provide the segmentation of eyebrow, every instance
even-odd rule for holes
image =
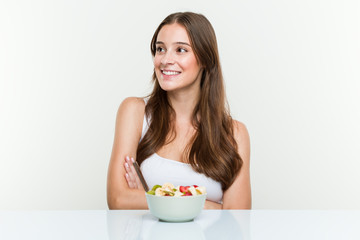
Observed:
[[[176,42],[173,44],[186,45],[190,47],[192,46],[188,43],[184,42]],[[163,44],[165,43],[161,41],[158,41],[154,44],[158,45],[156,44]]]

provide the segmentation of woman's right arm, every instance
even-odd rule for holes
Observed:
[[[125,158],[128,156],[136,158],[136,153],[139,141],[141,137],[145,105],[143,99],[139,98],[126,98],[121,104],[118,110],[116,121],[115,133],[113,147],[108,170],[107,187],[107,200],[109,209],[147,209],[147,203],[143,189],[130,189],[125,176],[126,173],[125,168]]]

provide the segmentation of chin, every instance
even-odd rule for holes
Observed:
[[[169,86],[163,85],[165,84],[160,84],[161,89],[167,92],[170,91],[174,90],[174,88]]]
[[[178,87],[173,85],[175,85],[175,83],[176,82],[172,81],[161,79],[162,80],[158,80],[158,82],[160,86],[164,91],[169,91],[174,90]]]

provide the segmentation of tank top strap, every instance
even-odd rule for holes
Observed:
[[[143,121],[142,132],[140,140],[140,142],[146,133],[149,127],[149,119],[147,118],[145,113],[144,112],[144,117]],[[149,98],[143,98],[143,99],[145,103],[146,106],[148,99]]]

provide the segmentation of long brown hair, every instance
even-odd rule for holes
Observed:
[[[154,58],[156,51],[156,43],[158,34],[163,26],[168,24],[177,23],[181,25],[185,28],[190,39],[191,44],[198,62],[203,68],[199,101],[193,110],[192,124],[197,131],[188,145],[186,153],[188,158],[188,162],[196,172],[202,173],[211,178],[221,183],[223,191],[227,189],[233,182],[242,165],[243,162],[237,151],[237,146],[234,136],[233,121],[229,113],[226,100],[222,73],[219,58],[216,36],[214,31],[209,21],[203,15],[190,12],[178,12],[170,15],[163,20],[154,33],[151,43],[151,52]],[[169,142],[173,137],[169,139],[169,135],[174,136],[175,132],[173,122],[175,118],[175,112],[168,100],[166,91],[162,90],[159,84],[154,70],[153,77],[154,87],[152,92],[149,97],[145,110],[146,117],[151,120],[148,130],[140,142],[137,151],[137,160],[140,164],[147,158]]]

